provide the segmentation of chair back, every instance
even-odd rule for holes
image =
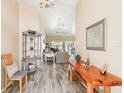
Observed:
[[[10,53],[6,54],[4,54],[0,57],[2,58],[2,63],[4,67],[10,65],[14,64],[13,63],[12,58],[12,54]]]
[[[4,68],[6,67],[4,66],[12,65],[13,63],[12,58],[12,54],[10,53],[6,53],[8,54],[3,54],[1,57],[1,61],[3,62],[1,62]],[[8,77],[7,71],[5,70],[4,69],[4,74],[5,78]]]

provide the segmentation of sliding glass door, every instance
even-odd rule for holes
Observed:
[[[70,56],[75,56],[75,41],[51,41],[51,47],[59,50],[60,51],[68,51]]]

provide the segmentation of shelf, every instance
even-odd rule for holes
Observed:
[[[23,41],[22,45],[23,43],[23,48],[22,53],[23,55],[21,56],[25,56],[26,54],[26,56],[30,55],[31,59],[36,59],[34,60],[38,59],[41,59],[40,55],[41,57],[41,50],[42,52],[41,46],[42,48],[42,42],[43,42],[41,38],[41,36],[36,37],[34,36],[32,37],[33,36],[25,35],[24,34],[23,38],[22,42]],[[33,49],[32,47],[33,50],[29,50],[32,48],[30,48],[32,45]],[[34,39],[32,41],[30,40],[31,38],[31,37]]]
[[[42,49],[37,49],[39,50],[31,50],[33,51],[29,50],[24,50],[27,51],[31,51],[29,52],[38,51]]]
[[[26,42],[29,43],[35,43],[33,42]],[[42,43],[40,42],[34,42],[37,43]]]

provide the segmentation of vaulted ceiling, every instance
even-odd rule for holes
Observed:
[[[43,21],[44,29],[47,35],[53,36],[57,35],[57,36],[61,35],[60,36],[66,35],[67,36],[71,36],[75,34],[75,7],[78,1],[79,0],[55,0],[55,4],[54,4],[53,8],[46,9],[44,8],[40,8],[40,0],[18,0],[19,2],[20,3],[29,4],[38,9],[40,13],[42,21]],[[63,27],[61,30],[60,28],[59,30],[58,25],[62,25]]]

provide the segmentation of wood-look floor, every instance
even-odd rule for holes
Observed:
[[[66,64],[54,64],[56,65],[50,64],[42,64],[42,62],[39,66],[37,71],[35,72],[34,77],[31,78],[28,82],[28,93],[85,93],[85,89],[79,84],[80,83],[75,81],[72,83],[70,83],[68,77],[68,65]],[[17,83],[16,86],[12,87],[9,87],[8,92],[9,93],[19,93],[19,87]],[[25,84],[23,84],[23,93],[26,93],[25,88]]]

